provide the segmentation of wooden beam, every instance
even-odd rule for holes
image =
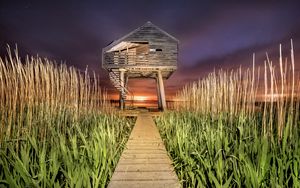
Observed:
[[[161,109],[162,111],[162,105],[160,93],[160,88],[159,84],[158,77],[156,77],[156,83],[157,91],[157,95],[158,109]]]
[[[120,83],[121,87],[120,94],[120,109],[123,110],[124,110],[125,106],[125,98],[124,100],[123,96],[125,92],[124,88],[125,86],[125,69],[119,69],[120,71]]]
[[[155,65],[151,64],[147,65],[147,64],[140,65],[136,66],[138,65],[119,64],[106,64],[102,66],[104,67],[102,68],[109,69],[116,69],[121,68],[129,70],[146,70],[150,71],[155,70],[160,70],[160,69],[168,71],[174,71],[178,68],[177,67],[176,65]]]
[[[160,91],[160,95],[162,107],[162,110],[166,110],[166,103],[165,94],[163,80],[161,72],[162,71],[158,71],[158,78]]]

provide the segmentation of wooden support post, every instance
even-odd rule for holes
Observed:
[[[158,71],[158,75],[159,89],[160,96],[162,109],[160,110],[166,110],[166,103],[165,94],[163,80],[162,76],[161,71]]]
[[[124,86],[125,88],[125,69],[119,69],[120,71],[120,86],[121,84],[120,93],[120,109],[123,110],[124,110],[125,106],[125,98],[123,98],[123,97],[125,93]]]
[[[129,80],[128,75],[126,75],[125,78],[125,82],[124,85],[126,89],[128,85],[128,78]]]
[[[156,79],[156,83],[157,95],[158,109],[162,110],[162,105],[160,93],[160,89],[158,77],[157,75]]]

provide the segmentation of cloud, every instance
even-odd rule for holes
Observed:
[[[38,2],[32,1],[21,1],[15,2],[11,1],[1,2],[0,11],[0,56],[5,55],[5,47],[7,43],[14,47],[17,42],[21,55],[27,54],[45,56],[58,62],[61,60],[84,71],[88,65],[90,72],[94,71],[100,75],[102,85],[112,94],[118,94],[109,82],[107,72],[101,68],[101,49],[110,42],[128,33],[149,20],[180,40],[179,63],[179,68],[166,83],[166,92],[168,96],[174,95],[177,90],[187,83],[203,77],[215,69],[221,68],[226,69],[234,69],[240,65],[247,66],[251,65],[252,53],[257,52],[257,62],[263,62],[264,52],[269,50],[271,57],[276,57],[278,44],[291,38],[295,38],[295,50],[299,53],[300,13],[297,2],[285,2],[269,1],[265,3],[258,1],[251,1],[251,3],[242,3],[238,1],[230,1],[214,3],[210,1],[168,1],[108,1],[104,3],[99,1],[82,1],[78,2],[60,1]],[[132,80],[129,84],[137,95],[156,95],[155,81]]]
[[[249,7],[235,7],[221,10],[213,17],[209,18],[209,22],[204,25],[199,24],[195,26],[195,32],[182,42],[181,49],[181,62],[182,60],[187,67],[195,64],[195,62],[215,57],[221,57],[233,53],[242,49],[252,47],[256,45],[262,45],[267,44],[273,41],[277,41],[289,35],[292,35],[295,28],[299,29],[300,22],[295,19],[299,15],[298,11],[291,11],[292,7],[280,5],[282,6],[260,7],[255,6]]]

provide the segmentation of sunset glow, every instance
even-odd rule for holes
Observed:
[[[143,101],[148,100],[148,97],[146,96],[134,96],[134,100],[139,101]]]

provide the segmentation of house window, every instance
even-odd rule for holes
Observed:
[[[161,53],[162,49],[149,49],[150,52],[160,51]]]

